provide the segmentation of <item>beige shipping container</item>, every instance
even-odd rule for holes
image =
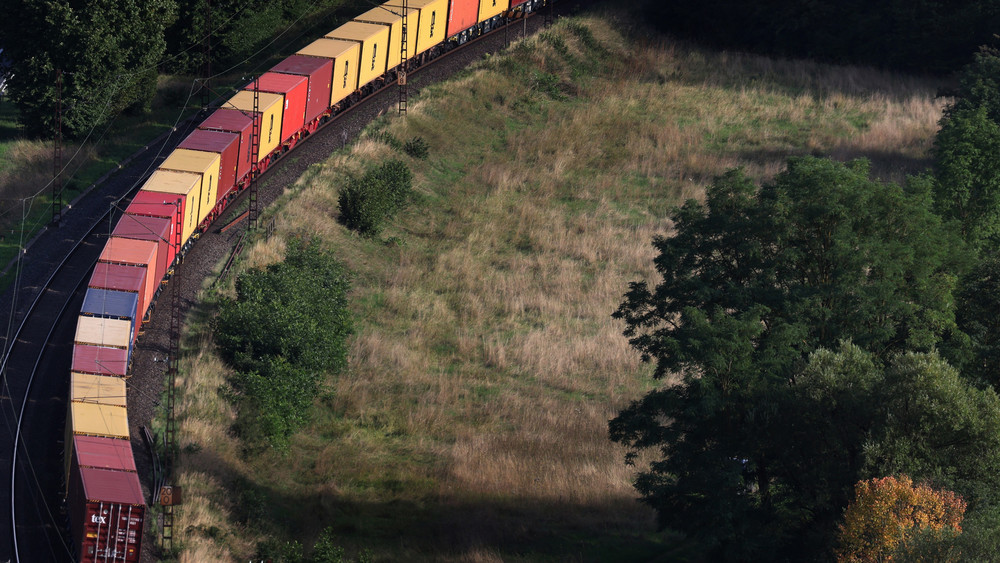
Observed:
[[[412,14],[408,23],[408,41],[411,34],[416,40],[416,47],[407,54],[411,57],[418,55],[441,43],[446,36],[448,0],[409,0],[407,4],[409,8],[418,10],[419,14],[417,25],[414,27]],[[392,9],[402,9],[401,0],[392,0],[385,5]]]
[[[217,153],[186,149],[175,149],[167,159],[158,168],[162,170],[168,170],[197,173],[201,176],[201,194],[199,223],[206,218],[213,208],[216,202],[221,166],[221,156]]]
[[[84,316],[79,316],[74,343],[128,349],[132,342],[132,324],[129,320]]]
[[[180,195],[184,200],[184,211],[182,240],[187,242],[199,224],[201,193],[201,179],[198,174],[187,172],[180,172],[165,170],[156,170],[141,190]]]
[[[358,66],[358,82],[359,88],[371,82],[386,72],[390,28],[384,25],[363,23],[352,21],[345,24],[326,35],[327,38],[357,42],[361,48]]]
[[[356,42],[323,38],[315,41],[309,45],[297,52],[297,54],[322,58],[333,59],[332,83],[330,105],[332,107],[346,98],[358,89],[358,69],[361,46]]]
[[[71,377],[70,397],[71,401],[126,407],[126,387],[125,380],[119,377],[78,373],[74,372]]]
[[[402,43],[402,30],[403,26],[402,7],[393,7],[386,5],[369,11],[355,18],[357,22],[388,26],[390,30],[388,45],[387,69],[393,69],[401,63]],[[407,56],[412,57],[416,55],[416,48],[419,10],[410,7],[407,12]]]
[[[260,132],[261,138],[258,153],[258,162],[261,161],[277,148],[281,141],[281,127],[283,116],[284,97],[279,94],[264,92],[259,92],[258,105],[258,110],[261,114],[261,128]],[[249,86],[250,90],[242,90],[221,107],[231,109],[237,109],[251,116],[254,109],[254,96],[252,82]]]

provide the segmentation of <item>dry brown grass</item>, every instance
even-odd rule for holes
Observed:
[[[281,239],[303,232],[324,239],[356,274],[352,299],[359,326],[350,344],[349,371],[329,381],[331,392],[318,399],[316,425],[295,437],[290,450],[244,461],[227,431],[232,413],[211,410],[225,369],[208,353],[185,380],[190,407],[182,427],[183,440],[202,449],[183,458],[189,480],[206,484],[199,501],[214,504],[215,511],[181,512],[182,530],[214,525],[225,530],[223,541],[194,533],[186,543],[208,557],[224,545],[233,560],[250,557],[249,533],[225,498],[225,484],[248,478],[267,491],[273,523],[253,528],[311,543],[322,528],[331,525],[351,552],[370,547],[378,559],[456,561],[631,559],[669,548],[653,532],[651,511],[634,502],[633,471],[622,463],[622,449],[607,440],[607,420],[655,385],[621,335],[622,326],[610,318],[630,280],[653,278],[651,238],[670,231],[665,211],[687,197],[698,197],[709,180],[732,166],[742,165],[760,179],[775,175],[789,154],[817,152],[848,156],[872,156],[887,178],[921,166],[940,108],[927,84],[882,73],[700,51],[668,43],[628,46],[604,19],[580,20],[612,55],[590,71],[580,66],[592,54],[566,21],[514,53],[522,59],[492,58],[464,78],[425,89],[404,120],[391,119],[381,125],[399,140],[421,135],[432,147],[429,161],[411,161],[420,198],[384,235],[394,242],[358,238],[335,223],[337,186],[369,164],[400,155],[382,143],[366,138],[313,172],[279,213],[277,237],[250,250],[246,264],[261,265],[281,257]],[[546,90],[539,68],[557,77],[555,91]]]

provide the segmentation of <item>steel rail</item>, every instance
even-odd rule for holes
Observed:
[[[91,237],[98,228],[112,212],[112,207],[92,224],[88,231],[74,243],[73,247],[66,255],[40,289],[22,319],[11,340],[12,344],[0,364],[0,373],[6,373],[7,364],[22,331],[31,318],[35,308],[53,285],[53,281],[62,271],[66,265],[87,239]],[[11,532],[13,539],[13,550],[15,561],[20,562],[18,550],[16,509],[16,479],[17,457],[21,432],[21,426],[25,409],[34,379],[34,369],[27,383],[18,416],[12,452],[10,489],[11,495]],[[52,329],[40,347],[40,352],[36,363],[41,360],[45,348],[48,344]],[[73,294],[69,294],[64,302],[60,316],[72,299]],[[58,321],[58,316],[53,325],[53,331]],[[78,282],[75,287],[80,287]],[[12,403],[15,398],[11,397]]]

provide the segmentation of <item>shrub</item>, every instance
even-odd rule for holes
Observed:
[[[425,140],[421,137],[417,136],[410,139],[404,143],[403,150],[405,153],[413,158],[420,159],[426,159],[429,154],[429,146]]]
[[[369,170],[363,177],[351,179],[339,194],[340,221],[350,229],[366,236],[376,236],[381,232],[385,221],[405,206],[412,190],[412,173],[404,162],[392,160]]]
[[[236,283],[237,299],[221,301],[216,326],[216,341],[221,354],[236,373],[230,380],[238,415],[237,427],[243,436],[265,439],[280,445],[297,429],[306,423],[313,398],[317,395],[322,373],[340,371],[346,364],[346,338],[352,331],[346,296],[349,287],[348,274],[332,255],[322,250],[317,243],[292,239],[285,262],[270,265],[266,270],[253,270],[240,275]]]

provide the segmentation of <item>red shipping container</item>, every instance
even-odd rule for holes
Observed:
[[[449,10],[447,32],[446,37],[450,38],[467,29],[476,25],[478,21],[479,0],[451,0]]]
[[[528,1],[529,0],[511,0],[511,8],[515,7]]]
[[[91,436],[74,436],[74,463],[79,467],[86,467],[130,471],[136,471],[131,444],[128,440]]]
[[[216,198],[216,202],[222,199],[234,186],[236,181],[238,152],[239,152],[240,138],[239,134],[230,132],[203,130],[194,131],[178,145],[179,148],[216,153],[220,155],[221,161],[221,168]]]
[[[198,128],[202,130],[233,132],[240,135],[240,142],[237,154],[237,160],[236,183],[238,183],[249,174],[253,162],[251,142],[253,119],[241,111],[233,109],[219,109],[206,119]]]
[[[139,479],[135,472],[82,467],[71,475],[68,503],[72,530],[77,548],[77,561],[83,562],[100,561],[122,561],[128,563],[140,561],[145,511],[145,504]]]
[[[167,244],[171,247],[171,253],[175,256],[178,249],[177,230],[179,226],[183,229],[183,220],[186,210],[186,202],[185,198],[176,194],[140,190],[134,197],[130,204],[126,209],[127,214],[132,215],[163,218],[168,220],[172,223],[171,234]],[[186,241],[180,240],[180,247],[183,247]]]
[[[168,268],[175,256],[175,247],[169,242],[173,240],[173,233],[176,229],[176,223],[170,219],[165,218],[130,215],[126,214],[121,217],[113,232],[113,236],[141,240],[149,240],[158,242],[157,265],[155,269],[156,280],[162,281]]]
[[[109,348],[86,345],[74,345],[71,370],[75,372],[102,375],[126,376],[128,365],[128,350],[117,348]]]
[[[147,303],[145,293],[147,273],[147,268],[143,267],[98,262],[91,277],[88,287],[92,288],[131,292],[139,294],[138,307],[138,316],[142,317],[146,310]]]
[[[278,94],[283,97],[283,108],[280,141],[285,142],[296,133],[302,129],[305,122],[306,102],[308,95],[308,79],[302,76],[270,72],[266,72],[258,78],[258,91]],[[253,90],[253,83],[243,89],[247,90]]]
[[[333,66],[333,60],[299,55],[292,55],[276,65],[271,71],[277,73],[305,76],[308,80],[308,89],[305,113],[305,122],[310,123],[328,109],[331,96],[331,90]]]

